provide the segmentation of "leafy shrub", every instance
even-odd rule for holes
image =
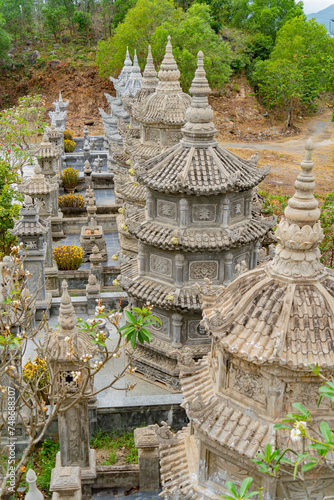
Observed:
[[[63,135],[64,133],[64,139],[67,140],[72,140],[73,138],[73,132],[67,129],[65,129]]]
[[[57,264],[59,270],[77,270],[80,266],[82,262],[83,258],[83,252],[81,248],[74,245],[58,245],[53,251],[53,255]]]
[[[66,153],[70,153],[74,152],[74,151],[76,147],[76,142],[72,140],[65,139],[64,142],[64,149]]]
[[[66,194],[68,195],[59,196],[58,199],[58,203],[60,208],[67,207],[81,208],[85,207],[86,203],[86,201],[83,195],[79,194]]]
[[[40,469],[37,474],[37,483],[39,487],[45,491],[49,492],[51,478],[51,474],[52,470],[55,466],[56,455],[59,450],[59,443],[55,442],[51,439],[46,439],[43,443],[42,447],[38,451],[34,461],[37,466],[37,463]]]
[[[78,183],[78,181],[79,175],[78,177],[79,172],[78,170],[73,168],[74,167],[70,167],[63,170],[60,175],[64,188],[68,188],[71,189],[76,187]]]

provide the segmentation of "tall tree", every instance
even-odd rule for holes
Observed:
[[[1,14],[0,15],[0,60],[5,58],[10,47],[11,39],[10,35],[8,33],[4,28],[5,22]]]
[[[124,61],[126,46],[136,48],[139,60],[143,65],[145,56],[147,52],[147,46],[151,38],[157,27],[167,20],[174,25],[181,19],[184,14],[182,10],[175,7],[173,0],[138,0],[135,6],[128,11],[123,22],[119,24],[115,31],[114,36],[105,41],[98,42],[97,61],[101,75],[107,76],[121,70]]]
[[[278,30],[289,20],[297,16],[303,15],[303,2],[294,0],[232,0],[232,4],[230,16],[230,22],[237,27],[249,30],[256,30],[270,36],[274,39]]]

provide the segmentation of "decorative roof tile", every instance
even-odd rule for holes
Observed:
[[[232,228],[205,228],[201,229],[197,228],[189,228],[182,230],[174,226],[167,226],[160,224],[155,221],[147,221],[140,225],[132,220],[126,222],[129,228],[129,232],[134,235],[143,242],[164,249],[202,252],[207,251],[220,251],[224,249],[243,246],[260,239],[266,235],[271,224],[264,219],[260,220],[249,219]],[[171,240],[175,235],[178,239],[178,246],[171,244]]]
[[[206,195],[237,191],[249,190],[259,184],[269,172],[268,168],[256,168],[253,162],[240,158],[219,145],[213,138],[217,132],[212,122],[213,112],[208,102],[208,97],[210,90],[205,74],[203,63],[203,52],[198,52],[198,65],[190,91],[194,95],[185,114],[187,121],[182,130],[183,137],[180,143],[160,155],[146,162],[144,166],[138,170],[138,178],[140,182],[154,190],[167,193],[185,193],[191,195]],[[161,106],[161,112],[165,111]]]
[[[200,312],[202,303],[199,291],[196,286],[185,286],[176,290],[173,284],[163,283],[154,281],[150,278],[144,277],[138,275],[138,268],[137,259],[133,259],[129,262],[121,265],[121,287],[133,297],[144,300],[145,302],[149,301],[156,306],[162,307],[165,309],[172,309],[185,310],[195,312]],[[170,296],[174,297],[172,301],[167,298]]]

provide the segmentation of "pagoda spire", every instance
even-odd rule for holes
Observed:
[[[149,89],[155,89],[157,86],[158,82],[157,73],[155,68],[151,50],[151,46],[149,44],[148,48],[148,52],[146,64],[143,74],[142,88]]]
[[[276,274],[281,275],[287,278],[315,278],[324,272],[324,267],[320,260],[321,255],[319,245],[323,238],[323,232],[320,222],[320,212],[317,201],[314,196],[315,180],[312,172],[314,165],[312,159],[312,152],[314,147],[312,141],[309,139],[305,147],[305,157],[301,164],[302,172],[299,174],[295,183],[295,194],[289,199],[288,204],[284,212],[285,219],[280,221],[275,234],[278,240],[278,244],[275,250],[275,257],[272,263],[272,271]]]
[[[159,79],[159,83],[157,87],[156,92],[167,93],[181,93],[182,91],[179,80],[180,76],[180,72],[177,65],[173,55],[171,42],[171,38],[172,37],[168,36],[168,42],[167,42],[165,55],[160,67],[158,75]]]
[[[68,292],[68,286],[67,282],[63,279],[62,286],[62,294],[60,302],[58,321],[61,331],[64,334],[70,335],[76,333],[77,315],[76,317],[75,311]]]
[[[186,116],[187,122],[181,131],[182,131],[183,137],[182,141],[183,145],[195,146],[196,145],[202,147],[216,145],[214,138],[217,132],[217,131],[212,121],[213,117],[213,111],[208,101],[208,96],[211,92],[205,72],[203,58],[203,51],[198,51],[198,63],[194,78],[189,92],[193,95],[190,106],[186,112]]]

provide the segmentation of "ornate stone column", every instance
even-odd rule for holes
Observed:
[[[89,381],[82,398],[75,403],[81,381],[87,374],[84,367],[76,361],[76,357],[69,358],[67,354],[70,343],[77,357],[81,358],[83,354],[93,356],[97,354],[96,349],[90,341],[89,335],[77,328],[77,318],[67,290],[68,286],[65,280],[62,284],[63,293],[61,299],[58,319],[59,329],[47,337],[44,344],[46,353],[50,358],[50,365],[56,384],[53,391],[65,393],[67,397],[66,406],[76,403],[67,410],[58,414],[58,427],[60,450],[57,454],[56,469],[60,469],[61,474],[64,475],[64,468],[71,467],[80,467],[83,487],[83,499],[91,499],[91,486],[96,476],[96,458],[95,451],[89,448],[89,422],[88,411],[89,397],[93,390],[93,380]],[[82,377],[76,379],[73,373],[80,373]],[[54,482],[57,475],[56,471],[53,476]],[[51,489],[55,484],[51,482]]]

